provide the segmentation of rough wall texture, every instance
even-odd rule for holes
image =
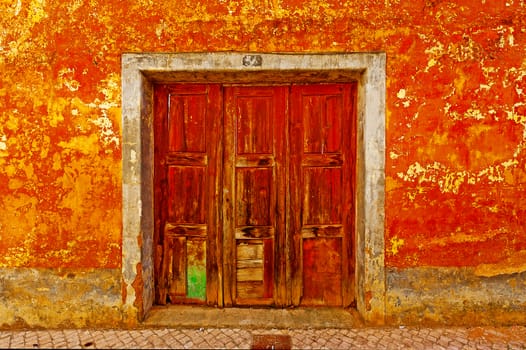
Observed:
[[[0,267],[113,269],[121,267],[121,119],[120,62],[121,52],[274,51],[300,52],[361,51],[386,51],[388,59],[387,68],[386,265],[396,270],[425,269],[429,267],[470,268],[474,275],[484,279],[526,271],[526,98],[526,29],[523,24],[526,13],[525,0],[433,0],[308,1],[286,0],[210,1],[202,0],[162,1],[80,0],[63,1],[35,0],[4,0],[0,2],[0,230]]]
[[[0,328],[7,327],[31,327],[68,328],[82,327],[88,325],[102,325],[108,327],[114,327],[126,323],[122,308],[121,285],[120,269],[88,269],[60,268],[51,270],[43,268],[0,268]]]

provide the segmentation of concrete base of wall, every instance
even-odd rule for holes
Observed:
[[[487,277],[477,275],[474,268],[434,268],[424,267],[407,269],[387,269],[386,324],[423,325],[511,325],[526,324],[526,272]]]
[[[123,302],[124,297],[121,269],[70,269],[0,268],[0,328],[77,328],[90,327],[105,328],[116,327],[153,326],[156,322],[155,317],[149,317],[143,325],[137,322],[137,309],[131,306],[127,308]],[[480,276],[473,268],[425,268],[387,269],[386,325],[519,325],[526,324],[526,272],[493,276]],[[161,309],[165,313],[182,311],[177,307]],[[204,310],[200,312],[224,313],[224,310]]]
[[[122,310],[122,269],[72,269],[68,268],[58,269],[30,268],[0,268],[0,328],[70,328],[93,327],[115,327],[128,323],[134,319],[134,315],[129,316]]]

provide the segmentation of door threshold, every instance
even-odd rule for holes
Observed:
[[[269,329],[317,329],[330,328],[343,329],[363,327],[363,321],[355,309],[334,308],[326,307],[276,309],[266,308],[218,308],[202,306],[178,305],[171,305],[167,306],[155,306],[150,310],[142,324],[145,327],[213,328]]]

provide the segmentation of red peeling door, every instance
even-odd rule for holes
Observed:
[[[221,156],[221,98],[219,85],[188,85],[166,85],[156,86],[154,103],[155,115],[154,135],[155,143],[154,195],[155,225],[155,266],[156,300],[158,304],[173,303],[199,303],[218,304],[221,271],[218,267],[220,260],[215,256],[218,254],[217,243],[220,238],[219,196]]]
[[[353,262],[355,138],[354,116],[356,93],[356,84],[333,84],[258,86],[176,84],[157,86],[155,90],[155,197],[156,230],[155,275],[157,303],[207,303],[211,305],[270,305],[274,306],[311,305],[347,306],[354,300],[354,266]]]
[[[347,306],[351,304],[354,298],[353,290],[354,262],[353,251],[354,211],[355,128],[353,115],[356,93],[355,84],[331,84],[327,85],[292,85],[290,136],[290,175],[289,234],[292,240],[291,261],[292,301],[294,305],[318,305]]]
[[[285,304],[284,293],[285,264],[283,253],[285,245],[285,203],[286,181],[285,165],[286,127],[288,87],[284,86],[267,87],[225,87],[225,121],[223,191],[224,244],[225,274],[225,305]]]

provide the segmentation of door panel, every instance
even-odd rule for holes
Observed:
[[[291,109],[290,200],[289,213],[291,248],[291,276],[292,304],[297,305],[323,305],[348,306],[353,300],[352,280],[352,229],[354,213],[353,200],[353,178],[352,174],[354,147],[353,102],[354,84],[332,84],[328,85],[292,85]]]
[[[206,167],[202,166],[177,166],[167,166],[167,178],[168,190],[167,207],[168,211],[167,224],[206,224]]]
[[[220,87],[216,85],[156,85],[154,102],[155,116],[155,189],[154,196],[156,216],[156,229],[155,240],[158,247],[155,263],[156,302],[160,304],[181,302],[221,304],[219,289],[221,275],[219,253],[216,247],[220,237],[219,232],[220,222],[218,212],[221,158],[220,138],[221,112]]]
[[[283,246],[285,230],[285,152],[287,87],[264,87],[232,86],[224,88],[225,100],[225,129],[224,142],[225,148],[223,181],[224,191],[224,207],[223,216],[225,225],[224,258],[232,264],[225,264],[225,305],[261,305],[283,305],[285,266],[282,251],[276,248]]]
[[[273,179],[274,175],[271,167],[262,168],[258,167],[239,167],[236,170],[236,176],[235,190],[237,210],[236,211],[236,228],[249,226],[267,227],[272,228],[271,210],[272,206],[271,203],[273,191]],[[246,230],[250,229],[247,227]]]
[[[303,166],[303,207],[302,216],[304,225],[316,225],[339,224],[342,222],[341,208],[340,205],[344,195],[342,192],[342,171],[341,167],[325,167]]]
[[[342,241],[341,237],[332,238],[320,237],[316,238],[304,238],[302,247],[303,251],[303,289],[302,304],[309,305],[319,305],[342,306]]]

